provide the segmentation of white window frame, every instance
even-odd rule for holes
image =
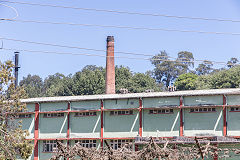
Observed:
[[[51,118],[64,117],[64,113],[44,113],[43,118]]]
[[[43,143],[43,152],[56,152],[57,148],[57,144],[55,140],[44,140]]]
[[[238,107],[231,107],[230,110],[230,112],[240,112],[240,108]]]
[[[216,108],[214,107],[206,107],[202,108],[190,108],[189,114],[190,113],[203,113],[216,112]]]
[[[74,116],[77,117],[84,117],[93,116],[97,116],[97,112],[92,111],[90,112],[76,112]]]
[[[97,146],[97,140],[75,140],[75,143],[79,143],[82,147],[89,148],[96,148]]]
[[[15,118],[20,118],[18,119],[25,118],[31,118],[33,116],[30,114],[19,114],[15,116],[17,117]]]
[[[116,140],[110,140],[110,145],[112,149],[116,150],[120,148],[126,144],[132,143],[131,147],[130,145],[129,147],[131,148],[128,149],[132,150],[133,148],[133,143],[132,142],[134,141],[131,139],[118,139]]]
[[[167,108],[163,108],[165,109],[151,109],[149,110],[149,114],[170,114],[174,113],[173,109],[169,108],[170,109]]]
[[[119,110],[115,111],[110,111],[109,115],[110,113],[110,116],[119,115],[133,115],[133,113],[134,115],[133,110]]]

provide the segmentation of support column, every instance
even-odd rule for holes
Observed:
[[[68,110],[67,114],[67,118],[68,122],[67,127],[67,138],[70,138],[70,102],[68,102],[68,105],[67,112]],[[68,143],[69,143],[69,142],[68,141]]]
[[[38,132],[39,126],[39,103],[35,103],[35,123],[34,138],[34,160],[38,160],[38,145],[39,131]]]
[[[227,136],[227,125],[226,112],[226,97],[227,96],[223,95],[223,136]]]
[[[70,139],[69,141],[70,135],[70,104],[72,103],[68,102],[67,111],[68,111],[67,114],[67,146],[70,146]],[[66,159],[69,160],[69,158]]]
[[[142,137],[142,131],[143,133],[142,128],[142,98],[139,98],[139,136]]]
[[[183,136],[184,135],[183,130],[183,124],[184,126],[183,119],[183,107],[182,109],[183,103],[183,98],[181,95],[180,100],[180,136]]]
[[[103,100],[101,100],[101,134],[100,132],[101,140],[101,147],[103,147],[103,126],[104,128],[103,123]]]

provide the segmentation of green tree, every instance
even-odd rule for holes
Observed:
[[[123,88],[129,89],[131,86],[131,80],[133,76],[133,75],[129,68],[128,67],[120,66],[116,66],[115,69],[115,73],[116,89],[116,93],[120,93],[120,89]]]
[[[102,67],[98,67],[94,65],[88,65],[82,69],[82,71],[75,73],[73,77],[73,85],[74,83],[73,90],[73,94],[76,95],[88,95],[99,94],[103,94],[105,91],[105,72]]]
[[[212,74],[200,76],[197,80],[197,89],[205,89],[209,88],[213,89],[226,88],[238,88],[240,83],[240,66],[236,66],[226,70],[222,70],[218,72]]]
[[[132,93],[138,93],[145,92],[147,90],[152,90],[156,92],[159,91],[161,91],[162,87],[161,85],[156,83],[155,79],[146,74],[142,73],[136,73],[131,79],[129,90]]]
[[[181,73],[179,74],[182,74],[190,72],[190,68],[193,68],[194,66],[194,58],[192,53],[187,51],[182,51],[178,53],[178,55],[176,67],[179,68],[179,69]]]
[[[234,67],[237,63],[238,61],[238,59],[233,57],[227,62],[227,67],[230,68]]]
[[[209,74],[215,69],[211,68],[213,67],[213,63],[210,61],[204,60],[203,63],[199,64],[199,65],[196,69],[196,73],[199,75],[204,75]]]
[[[33,75],[33,76],[29,74],[27,77],[23,77],[23,80],[20,81],[19,85],[23,87],[24,88],[26,92],[28,97],[32,98],[35,97],[39,97],[43,95],[43,82],[41,78],[37,75]]]
[[[165,51],[161,51],[160,54],[156,55],[157,56],[152,57],[151,62],[155,67],[153,73],[154,71],[154,76],[157,82],[159,83],[163,82],[164,83],[166,87],[170,85],[170,83],[174,81],[178,76],[180,74],[180,70],[175,66],[177,65],[175,61],[171,61],[168,56],[168,55]]]
[[[27,110],[25,106],[20,100],[21,98],[25,98],[25,93],[24,89],[19,87],[15,88],[14,81],[14,77],[12,77],[13,65],[11,61],[8,61],[4,63],[0,63],[0,100],[0,159],[15,159],[19,157],[26,159],[31,155],[32,151],[32,146],[29,141],[26,140],[27,131],[23,131],[21,128],[21,125],[19,121],[14,120],[16,115],[23,111]]]
[[[185,73],[187,74],[183,74],[179,76],[176,80],[174,84],[178,90],[195,90],[197,86],[197,84],[196,84],[198,76],[196,74],[190,73]]]
[[[44,96],[70,96],[74,95],[72,91],[73,85],[73,81],[70,75],[66,77],[63,74],[57,73],[56,74],[48,76],[44,81]]]

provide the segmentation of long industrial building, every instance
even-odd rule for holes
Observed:
[[[104,145],[103,141],[106,139],[113,149],[116,149],[125,143],[134,142],[136,137],[163,137],[172,138],[177,136],[186,137],[192,137],[196,136],[201,137],[227,136],[240,139],[240,89],[223,89],[203,90],[185,91],[163,92],[115,94],[114,50],[114,42],[113,37],[108,37],[107,44],[106,90],[106,94],[100,95],[76,96],[50,97],[23,99],[22,102],[27,104],[28,111],[20,114],[17,119],[22,120],[22,128],[29,131],[30,135],[26,137],[34,142],[34,150],[30,159],[39,160],[50,159],[56,146],[56,139],[61,140],[65,143],[71,145],[79,142],[85,147],[100,147]],[[134,145],[136,151],[139,145]]]

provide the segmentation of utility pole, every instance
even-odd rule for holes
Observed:
[[[18,71],[20,67],[19,66],[19,52],[14,52],[15,54],[15,89],[18,85]]]

